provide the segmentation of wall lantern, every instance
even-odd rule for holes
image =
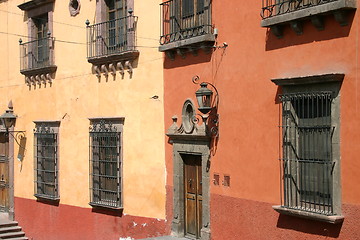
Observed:
[[[10,134],[21,149],[25,147],[23,146],[25,143],[26,142],[25,131],[18,131],[8,130],[15,126],[17,116],[15,115],[14,114],[12,102],[11,100],[8,105],[8,109],[0,116],[1,121],[6,130],[6,135]],[[16,133],[15,135],[12,133]],[[19,139],[20,141],[20,142],[18,141]]]
[[[212,136],[218,136],[219,116],[217,112],[218,111],[219,97],[218,91],[214,85],[208,82],[201,82],[200,85],[201,87],[195,93],[198,105],[198,110],[204,115],[200,115],[203,121],[209,128]],[[200,77],[196,75],[192,79],[193,84],[199,84]],[[207,87],[210,86],[215,92],[215,96],[213,91]]]

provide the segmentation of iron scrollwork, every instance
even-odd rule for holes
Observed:
[[[113,125],[112,121],[107,121],[104,119],[102,119],[98,121],[92,121],[90,126],[89,129],[90,132],[117,132],[117,127],[114,125]]]
[[[263,6],[260,14],[262,18],[263,19],[291,12],[315,6],[328,3],[331,2],[336,1],[338,0],[274,0],[270,1],[266,0],[263,0]]]

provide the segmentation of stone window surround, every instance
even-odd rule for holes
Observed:
[[[18,6],[21,10],[26,11],[28,19],[27,23],[28,33],[28,39],[33,40],[36,35],[33,18],[47,13],[48,17],[48,29],[51,34],[50,36],[53,36],[53,18],[54,4],[55,0],[32,0],[19,5]],[[53,77],[53,73],[56,72],[57,67],[55,64],[50,66],[39,69],[30,70],[22,73],[27,77],[25,81],[29,87],[32,85],[36,86],[36,82],[40,86],[43,81],[46,85],[46,82],[52,83]],[[55,56],[50,56],[55,60]]]
[[[121,165],[123,165],[123,128],[125,120],[125,117],[92,117],[87,119],[90,121],[90,124],[94,123],[99,122],[104,119],[107,123],[110,122],[117,128],[117,132],[121,133],[120,136],[120,159]],[[124,195],[123,189],[124,191],[123,182],[123,166],[121,166],[120,172],[121,180],[120,186],[121,192],[121,200],[120,205],[123,207],[116,207],[116,208],[108,206],[102,205],[98,205],[94,203],[89,202],[89,205],[93,207],[94,208],[101,208],[108,209],[116,211],[118,210],[122,211],[123,209]],[[92,181],[91,177],[88,181]],[[91,191],[90,194],[92,194]],[[89,170],[90,172],[90,167]]]
[[[133,62],[139,55],[139,50],[134,51],[128,51],[113,55],[109,56],[100,57],[88,58],[88,62],[93,64],[93,70],[92,68],[93,74],[94,72],[99,79],[103,73],[106,78],[109,72],[114,76],[116,75],[116,71],[119,71],[123,77],[125,67],[131,76],[133,72]],[[107,8],[105,0],[96,0],[96,13],[95,22],[100,23],[108,21],[107,18]],[[127,5],[127,10],[132,9],[134,12],[134,0],[125,0]]]
[[[38,195],[36,192],[34,195],[37,199],[41,200],[52,201],[58,201],[60,200],[60,196],[59,177],[59,141],[60,139],[59,134],[59,130],[61,121],[57,120],[37,120],[32,122],[36,123],[35,124],[35,128],[39,127],[43,127],[50,128],[53,132],[53,133],[57,134],[57,139],[56,143],[57,147],[58,150],[56,154],[57,164],[57,170],[58,174],[57,179],[57,193],[59,195],[53,198],[47,197],[43,195]],[[34,137],[35,138],[35,134]],[[35,139],[34,140],[35,143]]]
[[[314,213],[306,212],[299,210],[290,209],[285,206],[279,205],[273,206],[273,209],[281,214],[294,216],[304,218],[336,224],[343,222],[344,218],[341,214],[341,177],[340,144],[340,88],[344,77],[344,73],[336,73],[332,74],[314,75],[313,76],[289,78],[274,79],[270,80],[283,89],[283,93],[290,93],[297,92],[326,90],[333,91],[335,96],[332,102],[331,111],[332,109],[332,124],[334,127],[334,131],[332,141],[332,157],[335,164],[333,176],[333,188],[332,190],[333,194],[332,198],[334,211],[337,215],[330,216]]]

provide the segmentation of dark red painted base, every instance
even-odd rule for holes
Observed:
[[[58,206],[47,203],[21,198],[15,198],[15,218],[23,229],[29,239],[38,240],[119,240],[120,237],[124,238],[129,237],[136,239],[158,236],[169,234],[170,229],[166,221],[162,219],[149,218],[132,216],[124,214],[117,214],[113,211],[97,210],[89,208],[83,208],[59,204]]]
[[[301,240],[308,239],[331,239],[356,240],[360,239],[360,206],[343,204],[342,209],[345,218],[344,223],[336,225],[289,216],[280,215],[272,209],[272,205],[268,203],[259,202],[211,194],[211,232],[213,240],[237,240],[241,239],[252,240],[277,239],[284,239],[288,240],[297,239]]]

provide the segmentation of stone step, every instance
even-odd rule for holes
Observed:
[[[4,233],[0,233],[0,239],[12,239],[18,237],[25,237],[25,233],[21,231],[17,232],[12,232]]]
[[[11,238],[7,240],[30,240],[26,237],[14,237],[16,238]]]
[[[18,222],[14,221],[2,221],[4,222],[0,222],[0,228],[5,227],[17,226],[18,224]]]
[[[0,229],[0,233],[12,232],[21,231],[22,229],[21,227],[17,226],[11,226],[9,227],[1,227]]]

